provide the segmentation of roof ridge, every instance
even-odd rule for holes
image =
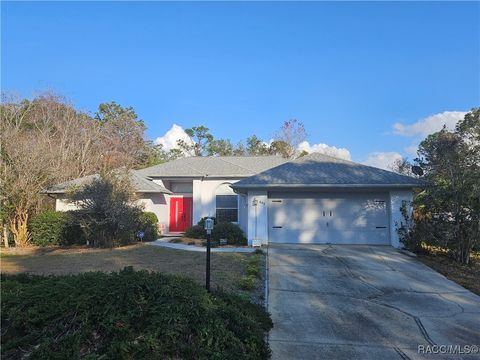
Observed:
[[[361,164],[353,161],[341,158],[326,154],[319,152],[313,152],[306,155],[293,160],[294,161],[301,160],[306,158],[311,157],[314,155],[321,155],[319,156],[330,158],[340,162],[350,163],[357,164]]]

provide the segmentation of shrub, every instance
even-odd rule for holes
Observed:
[[[67,245],[81,245],[86,244],[87,238],[85,233],[80,224],[80,219],[78,218],[79,214],[75,211],[66,211],[67,219],[64,229],[63,234],[62,244]]]
[[[32,237],[32,244],[38,246],[61,245],[85,244],[86,240],[85,234],[79,223],[76,213],[74,211],[64,212],[58,212],[50,210],[38,214],[33,217],[30,223],[30,230]]]
[[[198,225],[202,227],[203,229],[205,226],[205,220],[208,218],[209,218],[213,219],[214,223],[215,226],[217,223],[217,221],[215,217],[202,217],[204,218],[201,218],[197,224]]]
[[[30,225],[31,240],[33,245],[39,246],[58,245],[62,244],[64,232],[68,219],[68,214],[61,212],[57,212],[52,210],[48,210],[35,215],[30,222],[29,227]]]
[[[260,273],[261,269],[260,263],[261,259],[261,255],[251,255],[248,260],[248,262],[246,268],[247,275],[256,277],[260,277]]]
[[[76,359],[80,358],[137,359],[265,359],[269,357],[270,351],[264,335],[273,327],[269,315],[262,306],[248,302],[238,296],[221,292],[208,293],[202,287],[191,280],[181,277],[126,268],[122,271],[108,274],[100,272],[66,276],[2,275],[2,291],[1,313],[2,327],[1,348],[2,358],[24,358],[27,351],[29,359]]]
[[[143,241],[153,241],[158,239],[158,230],[157,226],[158,222],[158,219],[155,213],[151,212],[142,212],[140,215],[139,227],[137,232],[142,230],[144,233]]]
[[[247,276],[242,277],[240,281],[240,288],[244,290],[252,290],[255,284],[255,276],[251,275],[247,275]]]
[[[206,233],[203,226],[198,225],[194,225],[187,229],[186,230],[184,234],[185,236],[186,237],[198,239],[205,239],[206,235]]]
[[[256,263],[251,263],[247,265],[247,275],[249,275],[259,277],[260,273],[260,268],[258,264]]]
[[[236,224],[228,222],[223,222],[214,225],[212,232],[211,237],[212,242],[219,244],[220,239],[226,239],[228,244],[243,245],[247,245],[247,240],[244,235],[243,230]],[[206,239],[206,232],[204,228],[204,222],[206,218],[202,218],[197,225],[195,225],[187,229],[184,234],[186,237],[198,239]],[[203,225],[199,224],[203,221]]]
[[[80,207],[80,210],[75,211],[75,216],[84,230],[88,241],[90,245],[104,247],[129,244],[136,240],[136,234],[141,225],[142,210],[137,206],[133,204],[133,193],[130,182],[128,178],[110,174],[102,174],[100,178],[95,179],[70,195],[70,200],[77,203]]]
[[[228,244],[243,245],[247,245],[247,239],[246,239],[242,229],[236,224],[228,222],[222,222],[215,225],[212,231],[212,240],[219,242],[220,239],[226,239]]]

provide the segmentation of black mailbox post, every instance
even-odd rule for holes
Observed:
[[[209,293],[210,291],[210,265],[211,243],[211,232],[213,228],[214,224],[214,220],[208,217],[205,221],[205,228],[207,235],[207,239],[206,260],[206,289]]]

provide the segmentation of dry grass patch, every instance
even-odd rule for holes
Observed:
[[[74,248],[38,248],[3,250],[1,258],[1,273],[14,274],[25,273],[54,275],[75,274],[90,271],[100,271],[107,272],[120,270],[127,266],[131,266],[136,270],[147,270],[188,276],[203,286],[205,279],[205,253],[192,252],[162,248],[145,244],[138,244],[119,248],[108,249]],[[238,280],[246,273],[245,267],[249,258],[256,255],[252,254],[227,253],[212,253],[211,262],[212,272],[211,276],[212,286],[219,286],[227,290],[238,291]]]

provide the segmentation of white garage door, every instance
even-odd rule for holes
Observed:
[[[296,193],[292,194],[284,193],[270,193],[269,198],[268,210],[269,232],[269,242],[278,243],[321,243],[344,244],[390,244],[388,228],[387,201],[387,193],[381,193]]]

